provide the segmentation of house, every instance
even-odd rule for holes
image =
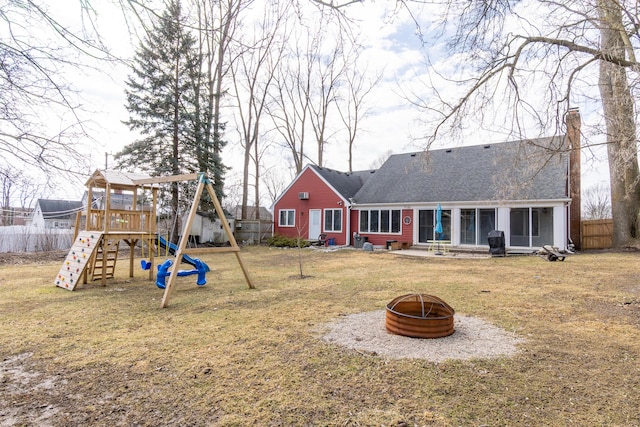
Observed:
[[[42,228],[47,228],[66,229],[74,227],[77,213],[82,210],[82,203],[78,201],[43,199],[38,199],[30,221],[32,226]]]
[[[301,236],[311,241],[318,240],[319,234],[326,234],[328,238],[333,238],[339,245],[350,244],[351,229],[350,212],[355,203],[353,201],[357,193],[374,175],[376,171],[366,171],[350,173],[345,173],[308,164],[277,199],[274,204],[274,233],[294,237]]]
[[[431,245],[436,239],[455,247],[488,249],[488,233],[493,230],[504,231],[507,250],[536,250],[547,243],[565,249],[569,240],[579,244],[580,170],[579,141],[580,118],[577,110],[571,110],[567,115],[567,135],[561,136],[393,155],[377,170],[351,173],[344,173],[308,164],[274,203],[275,223],[273,232],[294,237],[299,235],[314,241],[320,233],[325,233],[339,245],[351,245],[356,234],[376,246],[384,246],[392,240],[414,246]],[[437,206],[441,207],[442,233],[435,233]]]
[[[265,207],[261,206],[257,210],[255,206],[247,206],[247,213],[246,218],[242,218],[242,205],[236,205],[234,209],[234,218],[237,220],[241,220],[243,219],[255,221],[257,212],[259,212],[259,220],[262,221],[271,222],[273,219],[272,213]]]
[[[29,208],[25,208],[7,207],[2,210],[2,215],[0,215],[0,226],[22,226],[26,225],[27,221],[31,216],[33,209]]]
[[[121,189],[113,192],[110,196],[111,209],[118,210],[135,210],[133,206],[133,194],[130,192],[125,193]],[[92,191],[92,204],[95,209],[104,209],[105,199],[105,195],[104,191]],[[88,191],[85,191],[81,201],[85,208],[87,205]]]

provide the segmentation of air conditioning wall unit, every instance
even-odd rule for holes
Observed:
[[[309,192],[299,192],[298,194],[298,198],[301,200],[308,200],[309,198]]]

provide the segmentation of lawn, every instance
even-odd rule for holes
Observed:
[[[406,257],[397,252],[334,251],[294,250],[253,247],[243,250],[242,256],[257,289],[249,290],[233,253],[201,256],[212,267],[206,287],[196,287],[194,276],[179,278],[168,308],[159,309],[162,293],[139,269],[130,280],[126,260],[119,261],[116,277],[103,288],[96,281],[71,292],[52,286],[62,260],[0,266],[0,426],[27,425],[178,426],[566,426],[640,426],[640,252],[587,253],[569,257],[565,262],[548,262],[534,255],[502,258]],[[437,295],[456,309],[456,314],[478,318],[523,338],[514,356],[486,359],[452,360],[436,363],[421,359],[391,359],[376,354],[348,349],[322,340],[323,325],[351,314],[380,310],[395,296],[413,292]],[[299,258],[306,278],[300,279]]]

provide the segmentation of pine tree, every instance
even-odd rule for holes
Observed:
[[[127,107],[130,117],[125,123],[133,130],[140,132],[141,138],[126,146],[116,157],[120,166],[143,171],[153,176],[163,176],[203,171],[209,175],[211,171],[223,168],[222,162],[215,163],[210,148],[212,144],[211,120],[206,117],[207,99],[201,94],[200,85],[207,78],[201,73],[202,58],[197,51],[195,39],[186,26],[179,0],[171,0],[167,8],[140,44],[133,62],[132,72],[126,83]],[[169,195],[161,196],[161,203],[169,205],[172,219],[176,217],[180,206],[191,203],[191,197],[185,196],[181,204],[179,195],[181,190],[178,183],[173,183]],[[172,220],[171,236],[174,241],[178,238],[178,221]]]

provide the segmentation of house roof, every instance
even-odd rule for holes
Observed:
[[[265,207],[261,206],[259,207],[260,217],[261,220],[272,220],[272,213]],[[256,220],[256,206],[247,206],[247,220]],[[241,211],[242,209],[241,205],[236,205],[234,211],[234,218],[238,219],[242,219]]]
[[[392,155],[364,184],[354,197],[355,203],[364,204],[444,202],[563,199],[567,198],[568,155],[560,150],[563,145],[564,137],[550,137],[531,140],[517,141],[486,145],[469,146],[413,153]]]
[[[76,212],[82,209],[82,203],[79,201],[57,200],[49,199],[38,199],[37,203],[40,207],[44,219],[66,219],[75,216]]]
[[[373,175],[375,171],[372,170],[351,172],[342,172],[309,164],[308,167],[314,170],[319,175],[341,195],[347,200],[354,197],[357,192],[362,188],[363,184],[369,180]]]

